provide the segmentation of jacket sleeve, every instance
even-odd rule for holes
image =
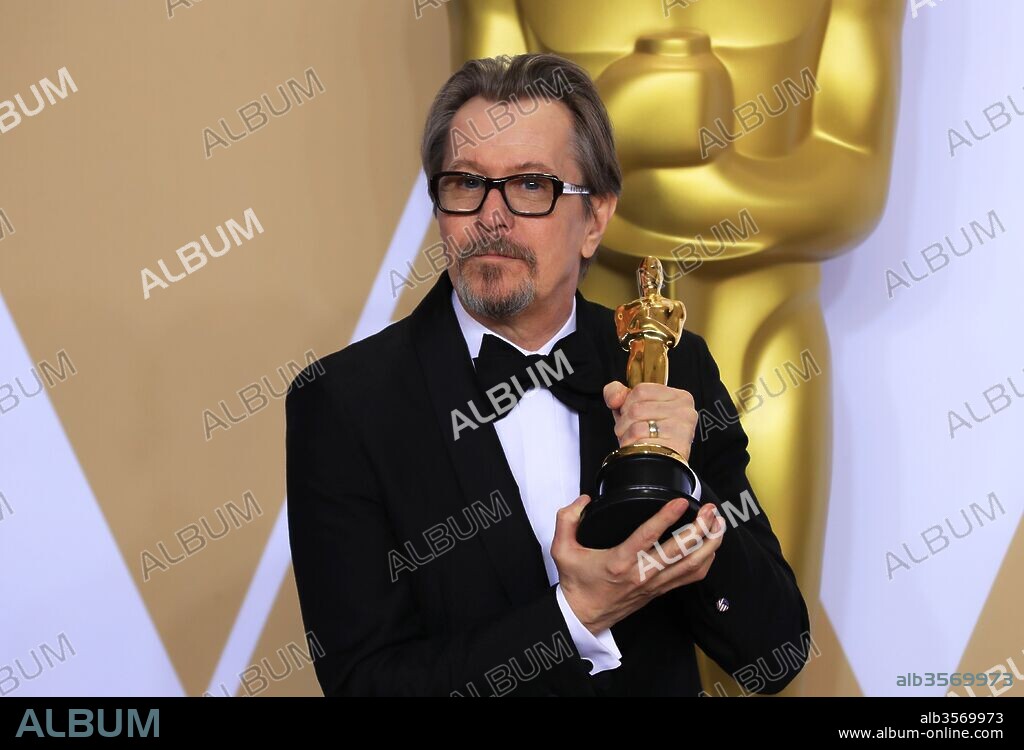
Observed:
[[[320,649],[313,666],[325,696],[424,695],[442,696],[503,695],[512,692],[562,695],[585,693],[589,664],[580,659],[556,599],[555,585],[531,601],[465,630],[444,633],[428,632],[421,617],[415,588],[407,575],[394,576],[389,561],[392,551],[400,551],[371,463],[358,436],[358,426],[346,417],[341,383],[325,375],[309,379],[297,378],[286,398],[287,515],[293,567],[301,612],[308,637],[315,637]]]
[[[704,580],[677,589],[696,644],[749,692],[772,694],[779,692],[797,675],[806,660],[810,635],[808,612],[794,574],[746,476],[748,438],[740,424],[736,408],[720,376],[719,369],[703,339],[698,337],[702,397],[697,407],[725,417],[702,436],[703,429],[698,425],[698,439],[703,440],[700,464],[693,467],[701,479],[702,501],[714,503],[726,524],[724,537]]]

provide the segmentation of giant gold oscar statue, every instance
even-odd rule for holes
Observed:
[[[454,0],[448,5],[455,67],[467,59],[539,51],[557,53],[582,65],[596,82],[612,118],[624,177],[623,193],[583,292],[611,308],[631,297],[637,257],[655,256],[665,261],[667,297],[685,297],[692,328],[706,338],[737,404],[750,440],[750,479],[794,568],[811,612],[812,637],[821,651],[784,692],[791,695],[849,693],[858,689],[821,605],[819,594],[824,527],[831,474],[830,352],[819,299],[820,261],[845,251],[867,235],[880,216],[888,188],[897,94],[900,35],[905,4],[896,0],[549,0]],[[702,679],[709,694],[739,695],[741,687],[707,658],[701,660]]]

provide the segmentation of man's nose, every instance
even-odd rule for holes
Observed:
[[[509,210],[499,189],[494,187],[488,192],[477,218],[477,223],[481,228],[491,232],[501,232],[510,229],[514,220],[514,215]]]

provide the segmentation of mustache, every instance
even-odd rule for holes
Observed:
[[[477,241],[464,248],[460,255],[460,261],[463,262],[473,257],[491,254],[526,261],[532,269],[536,264],[536,256],[529,248],[504,237]]]

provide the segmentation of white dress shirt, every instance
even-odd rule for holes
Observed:
[[[493,422],[507,460],[518,486],[528,518],[541,547],[549,584],[555,585],[560,576],[550,553],[558,510],[574,501],[579,496],[580,473],[579,414],[561,402],[547,388],[530,388],[512,409]],[[593,634],[580,622],[566,600],[559,584],[556,589],[556,598],[580,656],[592,662],[591,675],[620,666],[621,655],[609,628]],[[471,357],[475,359],[479,355],[484,334],[491,333],[527,355],[534,354],[549,355],[556,342],[576,330],[576,296],[569,317],[561,329],[536,351],[527,351],[470,317],[453,289],[452,303]],[[693,497],[699,501],[701,494],[700,481],[696,478]]]
[[[542,551],[550,586],[558,583],[559,575],[550,553],[557,511],[579,497],[580,479],[579,414],[562,403],[547,388],[531,388],[510,411],[494,423],[507,460],[518,486],[527,515]],[[620,666],[621,655],[609,628],[594,635],[580,622],[566,600],[559,584],[556,589],[557,601],[580,656],[592,662],[591,675]],[[453,289],[452,304],[472,358],[478,357],[485,332],[497,336],[525,354],[548,355],[557,341],[576,330],[576,300],[564,326],[536,352],[527,351],[487,328],[470,316]]]

